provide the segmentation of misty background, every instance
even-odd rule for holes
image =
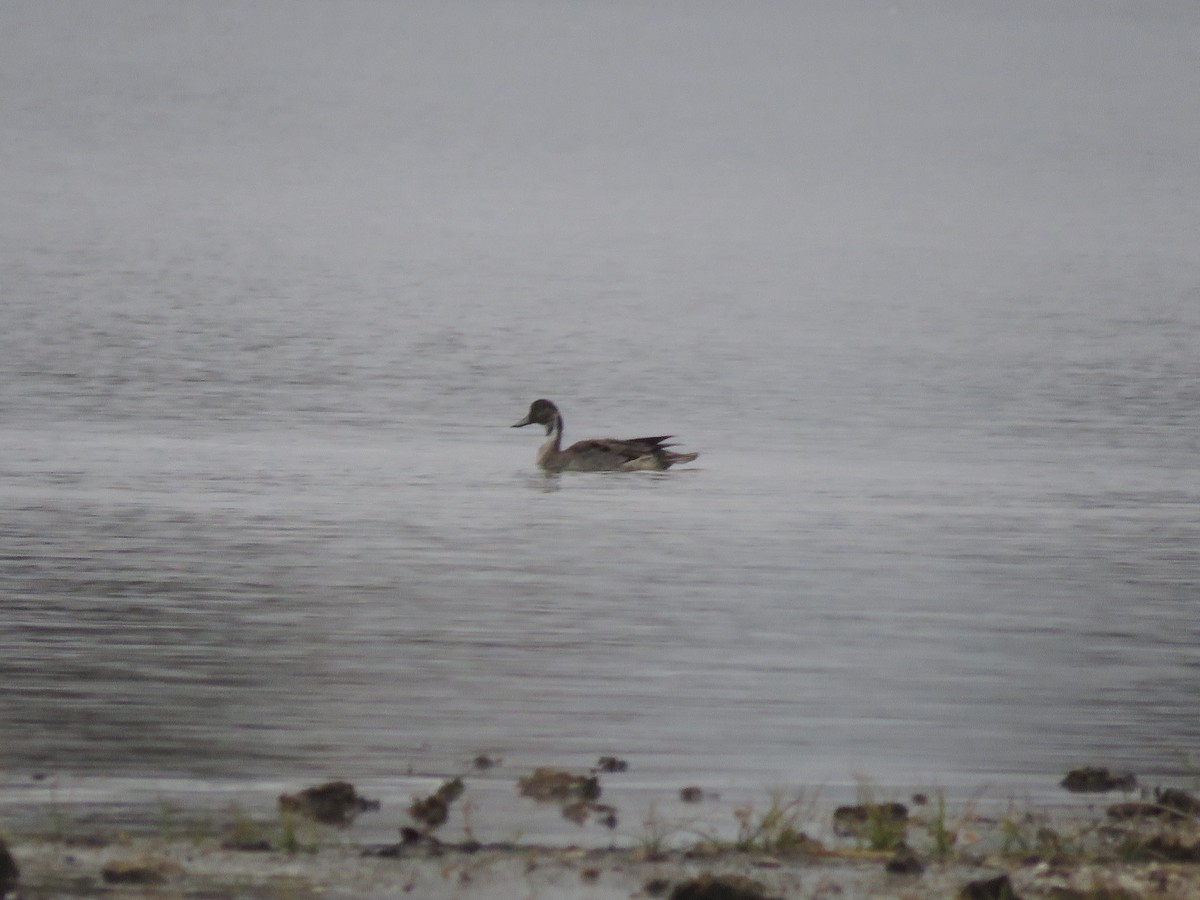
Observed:
[[[823,3],[522,0],[499,2],[9,2],[0,7],[0,767],[12,792],[33,772],[68,772],[99,790],[121,776],[193,783],[338,775],[383,783],[406,772],[452,772],[480,751],[506,760],[498,779],[537,765],[590,765],[601,752],[628,757],[637,786],[849,784],[859,772],[882,782],[1048,792],[1072,764],[1130,767],[1148,782],[1180,776],[1200,744],[1194,696],[1200,679],[1200,353],[1200,8],[1191,2]],[[563,408],[567,439],[673,432],[699,463],[664,475],[542,477],[533,466],[537,436],[507,429],[541,395]]]

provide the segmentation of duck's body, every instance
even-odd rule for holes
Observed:
[[[602,438],[582,440],[562,450],[563,419],[556,406],[550,400],[540,399],[533,402],[526,417],[511,427],[521,427],[535,423],[545,425],[547,440],[538,448],[537,464],[547,472],[576,471],[619,471],[664,470],[677,463],[687,463],[697,458],[698,453],[680,453],[667,449],[672,445],[664,443],[671,435],[625,439]]]

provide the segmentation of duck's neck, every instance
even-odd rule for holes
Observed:
[[[546,424],[546,430],[547,438],[539,449],[537,457],[539,464],[544,465],[555,456],[560,453],[563,427],[563,421],[561,415],[556,413],[551,422]]]

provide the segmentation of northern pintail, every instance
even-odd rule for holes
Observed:
[[[537,449],[537,464],[547,472],[576,471],[615,471],[664,470],[677,463],[691,462],[698,457],[698,453],[677,453],[666,448],[674,445],[662,443],[672,436],[643,437],[623,440],[606,438],[582,440],[563,450],[561,444],[563,429],[563,418],[555,404],[546,399],[538,399],[531,404],[528,414],[511,427],[521,427],[535,423],[545,425],[547,440]]]

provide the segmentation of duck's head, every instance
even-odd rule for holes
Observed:
[[[562,420],[555,404],[546,399],[537,399],[532,403],[526,416],[511,427],[522,427],[532,424],[541,424],[545,426],[548,432],[553,428],[556,422]]]

